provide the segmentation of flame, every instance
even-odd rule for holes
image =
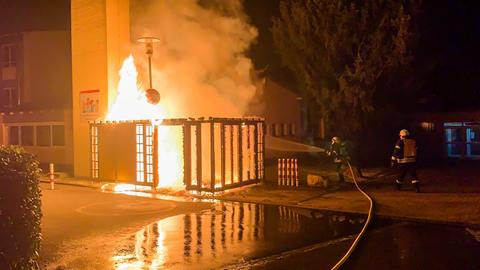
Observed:
[[[120,77],[117,89],[117,96],[115,101],[108,113],[105,120],[151,120],[152,124],[158,127],[158,164],[159,182],[157,187],[177,189],[184,189],[183,180],[183,164],[182,137],[181,128],[169,126],[162,126],[161,123],[165,117],[166,113],[161,103],[155,105],[148,103],[143,90],[137,80],[138,73],[135,64],[133,56],[129,55],[124,61],[119,73]]]
[[[158,126],[158,155],[159,160],[158,164],[159,170],[159,183],[158,187],[165,188],[170,188],[178,190],[184,189],[183,179],[183,151],[179,151],[183,148],[182,131],[181,127],[162,126]]]
[[[148,120],[161,119],[165,118],[165,113],[163,109],[160,105],[155,105],[148,103],[144,93],[145,91],[141,88],[137,82],[138,73],[135,65],[133,56],[129,55],[124,61],[119,73],[120,77],[117,89],[117,95],[115,103],[113,104],[106,117],[106,120]]]

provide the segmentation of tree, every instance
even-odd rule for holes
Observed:
[[[410,23],[410,15],[405,11],[413,6],[407,6],[404,0],[307,0],[302,1],[284,0],[280,4],[280,16],[273,19],[272,33],[275,46],[283,62],[295,75],[305,99],[313,104],[315,111],[324,119],[328,130],[343,136],[364,130],[372,120],[372,114],[382,106],[382,99],[378,100],[377,97],[390,97],[399,88],[396,84],[412,58]]]

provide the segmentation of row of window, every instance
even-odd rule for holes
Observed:
[[[294,123],[275,123],[271,124],[267,124],[267,135],[276,136],[278,137],[283,136],[294,136],[296,133],[296,127]]]
[[[5,44],[1,46],[1,55],[2,67],[15,67],[16,65],[16,54],[15,45],[13,44]]]
[[[444,138],[446,145],[447,156],[452,157],[480,157],[480,123],[464,122],[448,122],[444,124]]]
[[[8,126],[9,134],[8,140],[10,145],[33,146],[49,147],[54,146],[65,146],[65,136],[64,125],[25,125],[21,126]]]
[[[2,89],[0,89],[0,107],[11,107],[17,104],[18,102],[18,93],[17,88],[10,87],[6,87]]]

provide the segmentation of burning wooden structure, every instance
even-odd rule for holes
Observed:
[[[264,119],[258,118],[191,118],[187,119],[165,119],[161,121],[145,120],[117,121],[100,121],[90,122],[90,170],[92,179],[158,187],[169,187],[164,183],[174,181],[181,181],[187,190],[214,192],[259,182],[264,176]],[[176,174],[167,172],[175,169],[175,165],[170,164],[172,159],[180,159],[180,173]],[[170,132],[178,143],[173,142],[168,140],[164,141],[162,135],[166,132]]]

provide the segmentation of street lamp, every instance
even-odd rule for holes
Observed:
[[[148,60],[149,76],[149,88],[145,92],[146,97],[148,102],[152,104],[158,104],[160,100],[160,96],[159,92],[155,89],[153,88],[152,81],[151,60],[152,54],[153,56],[153,43],[157,43],[161,41],[157,38],[153,37],[142,37],[137,39],[137,42],[146,44],[145,45],[145,52],[147,56]]]

